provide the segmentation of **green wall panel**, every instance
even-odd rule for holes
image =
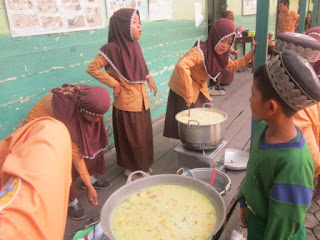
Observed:
[[[67,34],[57,34],[27,37],[13,38],[8,34],[0,35],[0,132],[0,140],[11,133],[16,125],[25,117],[33,105],[53,87],[57,87],[65,83],[74,83],[92,85],[102,85],[85,72],[88,65],[98,52],[99,48],[107,41],[107,28],[100,30],[79,32]],[[152,119],[157,119],[165,113],[168,93],[168,82],[176,62],[187,50],[191,48],[196,40],[206,38],[207,26],[204,21],[200,27],[195,28],[194,20],[166,20],[168,21],[143,22],[143,35],[140,41],[144,55],[150,71],[158,87],[158,93],[156,97],[150,92]],[[111,140],[111,147],[113,144],[113,139],[111,115],[111,110],[104,117]]]

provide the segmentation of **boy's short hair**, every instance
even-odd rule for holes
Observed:
[[[289,117],[292,117],[297,111],[290,108],[279,96],[271,84],[268,78],[266,71],[266,65],[262,65],[256,70],[254,74],[254,78],[257,82],[257,86],[262,95],[262,99],[265,101],[272,99],[274,99],[280,104],[285,115]]]
[[[257,71],[254,76],[259,82],[260,90],[263,96],[267,99],[275,98],[281,105],[286,115],[291,116],[296,112],[312,105],[320,101],[320,82],[311,65],[306,60],[296,53],[290,50],[285,50],[271,60],[270,62],[263,66],[263,70]],[[260,83],[264,79],[266,83],[264,85]],[[269,89],[271,84],[273,91]]]
[[[288,6],[289,9],[290,1],[288,0],[281,0],[280,3],[282,3],[287,6]]]

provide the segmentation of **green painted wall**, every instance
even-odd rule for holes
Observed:
[[[4,0],[0,0],[0,38],[0,140],[11,133],[19,121],[24,118],[35,103],[52,88],[67,83],[73,83],[93,85],[102,85],[86,73],[86,69],[89,63],[95,56],[100,48],[107,40],[108,28],[92,31],[86,31],[63,34],[57,34],[27,37],[12,38],[9,33],[4,6]],[[207,25],[204,21],[200,27],[195,28],[194,20],[165,20],[167,21],[143,22],[143,35],[140,41],[148,67],[158,87],[158,93],[155,98],[150,92],[152,117],[153,121],[165,113],[168,90],[168,81],[177,61],[194,43],[199,38],[206,39]],[[107,127],[112,140],[111,110],[105,117]],[[192,11],[188,9],[188,19],[193,19]],[[181,13],[177,18],[182,18]]]

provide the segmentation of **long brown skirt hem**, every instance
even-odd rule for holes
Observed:
[[[149,168],[153,161],[153,144],[152,123],[151,118],[150,109],[146,110],[145,109],[141,112],[133,112],[123,111],[113,107],[113,122],[114,136],[117,160],[118,165],[121,167],[132,171],[141,170],[148,172]]]

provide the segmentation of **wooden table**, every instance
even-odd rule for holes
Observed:
[[[235,40],[234,44],[235,48],[235,50],[237,50],[237,46],[238,44],[242,44],[243,48],[243,55],[245,55],[246,51],[246,43],[251,43],[251,46],[254,40],[254,37],[252,36],[243,36],[241,37],[236,37]]]
[[[252,36],[244,36],[240,37],[235,37],[234,46],[236,48],[234,48],[237,52],[237,48],[238,44],[242,44],[243,48],[243,55],[247,54],[246,53],[246,43],[250,43],[252,48],[252,44],[254,40],[254,37]],[[253,72],[254,66],[254,58],[251,63],[248,65],[252,68],[252,72]],[[237,59],[237,56],[235,56],[235,59]]]

